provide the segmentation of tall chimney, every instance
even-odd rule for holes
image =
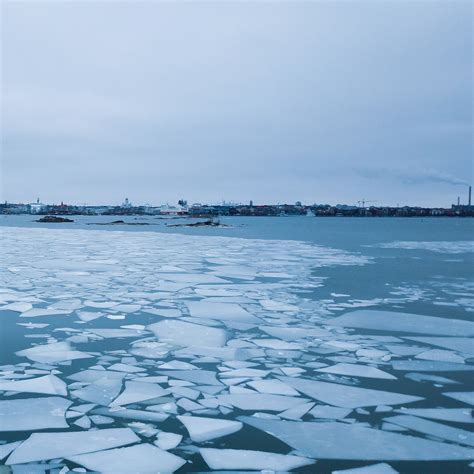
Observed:
[[[457,205],[459,208],[460,204],[460,198],[458,195],[457,201]]]
[[[471,206],[471,200],[472,186],[469,186],[468,202],[468,205]]]

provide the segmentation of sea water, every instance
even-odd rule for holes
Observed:
[[[366,467],[367,472],[471,472],[474,459],[472,425],[474,350],[473,220],[450,218],[316,218],[312,217],[220,218],[221,227],[175,227],[197,219],[161,219],[149,216],[74,216],[75,223],[40,224],[34,216],[0,216],[1,283],[0,288],[0,462],[10,466],[28,465],[25,471],[82,467],[96,471],[175,472],[207,472],[212,470],[330,472]],[[108,225],[121,218],[126,225]]]

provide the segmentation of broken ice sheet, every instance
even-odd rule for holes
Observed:
[[[474,450],[466,447],[443,443],[407,435],[384,431],[353,424],[349,424],[337,422],[299,422],[265,419],[255,417],[241,416],[239,420],[276,437],[289,445],[303,455],[320,459],[340,459],[378,461],[406,461],[469,460],[474,459]]]
[[[325,382],[307,379],[288,377],[277,377],[281,380],[294,388],[304,394],[328,404],[344,408],[350,408],[367,407],[381,405],[398,405],[422,400],[424,398],[392,392],[383,391],[358,387]]]
[[[330,325],[375,330],[412,333],[419,334],[428,334],[444,336],[474,336],[474,322],[449,318],[443,318],[398,312],[374,310],[359,310],[344,314],[344,315],[325,321],[325,324]]]
[[[474,423],[473,411],[469,408],[418,408],[420,409],[412,408],[404,408],[399,410],[395,410],[396,413],[418,416],[419,417],[451,422],[466,423]]]
[[[123,472],[149,473],[156,472],[174,472],[180,468],[186,462],[181,458],[149,444],[140,444],[133,446],[114,449],[92,453],[73,456],[67,456],[67,459],[88,469],[97,472],[113,474]]]
[[[0,401],[0,431],[26,431],[50,428],[68,428],[68,424],[65,419],[65,412],[72,403],[71,401],[60,397],[45,397],[43,398],[26,398]]]
[[[194,416],[177,416],[179,421],[184,424],[192,440],[196,442],[203,442],[231,434],[239,431],[242,427],[242,423],[238,421]]]
[[[13,442],[5,444],[0,445],[0,461],[1,461],[6,457],[16,448],[21,444],[21,441],[17,442]]]
[[[467,404],[474,406],[474,392],[444,392],[443,395]]]
[[[261,393],[266,393],[280,395],[299,396],[299,392],[294,389],[288,385],[281,381],[276,379],[272,379],[268,380],[260,380],[249,382],[246,384]]]
[[[443,424],[414,416],[406,415],[397,415],[385,419],[386,421],[409,429],[415,431],[459,444],[474,447],[474,433],[462,429],[456,428]]]
[[[149,325],[148,329],[152,331],[158,339],[165,341],[177,346],[200,346],[221,347],[225,345],[227,338],[226,331],[222,329],[205,326],[177,320],[165,320]]]
[[[342,363],[340,363],[333,366],[320,369],[315,369],[319,372],[330,373],[340,375],[344,375],[356,377],[374,378],[381,379],[396,379],[396,377],[377,368],[365,365],[361,365]]]
[[[54,363],[72,360],[88,358],[92,357],[92,355],[80,351],[74,350],[68,342],[64,341],[63,342],[59,342],[31,347],[27,349],[16,352],[16,355],[25,357],[36,362],[45,363]]]
[[[95,452],[139,442],[140,438],[129,428],[112,428],[107,429],[73,432],[34,433],[17,448],[13,452],[6,461],[7,465],[21,464],[36,461],[65,458],[80,454]]]
[[[242,410],[252,410],[271,411],[280,412],[310,401],[308,399],[302,398],[279,395],[267,394],[261,393],[249,394],[243,393],[245,394],[226,394],[217,396],[219,403],[234,406]]]
[[[260,319],[253,316],[240,305],[231,303],[211,303],[204,301],[191,301],[186,303],[192,317],[199,318],[204,318],[232,321],[252,323],[256,323],[260,322]]]
[[[297,468],[314,464],[314,460],[299,456],[289,455],[259,451],[228,449],[201,448],[200,452],[203,458],[209,467],[214,470],[232,470],[239,469],[243,470],[286,471],[292,470]]]
[[[27,393],[34,393],[67,396],[67,391],[66,384],[60,379],[54,375],[48,375],[39,377],[16,381],[0,381],[0,391],[7,391]]]
[[[163,396],[168,395],[169,391],[156,384],[127,381],[125,384],[125,389],[110,405],[111,407],[131,404],[140,402]]]
[[[377,463],[379,464],[374,464],[367,466],[350,469],[332,471],[332,474],[397,474],[398,472],[389,465],[385,463]]]
[[[104,377],[97,380],[82,388],[71,391],[71,395],[82,400],[98,404],[104,406],[108,405],[117,397],[121,390],[122,386],[122,379]]]

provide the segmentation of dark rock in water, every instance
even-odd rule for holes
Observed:
[[[216,227],[229,227],[228,225],[224,224],[220,224],[220,222],[218,221],[209,220],[205,221],[200,221],[191,223],[179,224],[166,224],[168,228],[169,227],[201,227],[205,226]]]
[[[122,220],[117,220],[115,221],[103,223],[87,223],[87,225],[138,225],[136,226],[145,225],[149,225],[149,223],[139,222],[126,222]]]
[[[49,215],[41,218],[35,221],[35,222],[44,223],[69,223],[74,222],[74,220],[62,217],[54,216],[49,216]]]

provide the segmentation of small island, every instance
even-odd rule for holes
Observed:
[[[47,215],[35,221],[35,222],[44,223],[70,223],[74,222],[74,220],[67,218],[56,216]]]

